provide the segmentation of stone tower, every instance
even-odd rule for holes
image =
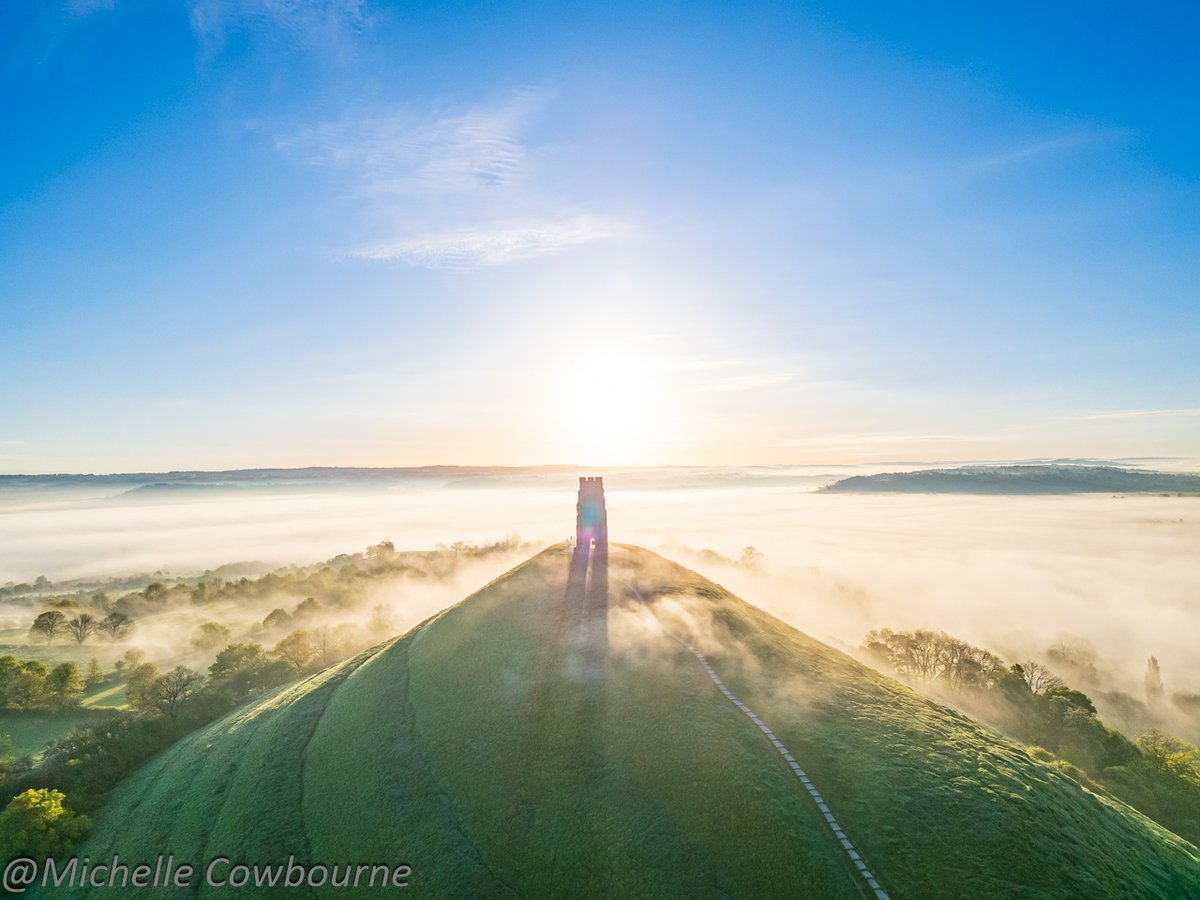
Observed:
[[[598,477],[580,477],[580,483],[577,507],[577,547],[585,549],[590,548],[593,542],[596,550],[606,553],[608,546],[607,518],[602,478]]]
[[[572,553],[564,598],[566,607],[561,622],[569,637],[565,662],[570,678],[591,683],[605,671],[608,648],[607,625],[608,597],[608,522],[602,479],[598,477],[580,477],[579,484],[576,543]]]

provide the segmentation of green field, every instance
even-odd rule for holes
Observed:
[[[64,737],[75,728],[101,721],[115,710],[127,707],[125,692],[126,682],[115,684],[106,684],[85,694],[79,708],[55,712],[41,710],[27,711],[0,711],[0,734],[8,734],[13,740],[15,755],[39,757],[48,742]]]
[[[0,717],[0,733],[7,734],[12,738],[14,753],[19,756],[39,756],[48,742],[61,738],[77,727],[101,721],[109,714],[107,710],[81,708],[62,712],[30,711],[5,711]]]
[[[613,547],[607,656],[599,672],[584,663],[593,648],[580,640],[576,612],[562,603],[569,554],[554,547],[406,635],[240,710],[178,743],[119,788],[99,815],[84,854],[151,860],[165,848],[196,863],[218,855],[265,864],[297,858],[326,863],[408,863],[414,868],[410,892],[437,897],[860,897],[862,885],[812,802],[761,732],[718,692],[690,652],[663,634],[661,622],[700,646],[727,684],[768,722],[809,772],[891,898],[1200,897],[1200,853],[1193,847],[1125,806],[1092,794],[999,735],[783,624],[692,573],[638,548]]]

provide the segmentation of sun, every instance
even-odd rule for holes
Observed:
[[[574,459],[580,462],[619,465],[645,464],[658,435],[660,412],[653,367],[644,360],[628,355],[591,354],[572,360],[565,375],[559,420]]]

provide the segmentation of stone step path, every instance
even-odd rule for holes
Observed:
[[[865,881],[877,900],[889,900],[889,896],[882,888],[843,830],[820,793],[788,750],[769,727],[751,709],[732,693],[719,677],[703,653],[677,635],[667,632],[693,654],[700,662],[708,676],[725,697],[747,716],[761,731],[787,763],[809,794],[851,862]]]

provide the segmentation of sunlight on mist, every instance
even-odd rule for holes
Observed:
[[[654,549],[709,577],[814,637],[853,649],[872,627],[941,629],[1013,659],[1040,656],[1050,644],[1068,637],[1086,641],[1117,670],[1114,682],[1137,686],[1149,655],[1157,655],[1173,690],[1200,690],[1194,639],[1200,628],[1200,520],[1194,498],[1091,495],[1058,497],[872,496],[820,494],[804,488],[775,486],[685,487],[681,478],[654,483],[615,474],[606,480],[612,539]],[[304,492],[233,490],[156,500],[49,491],[0,499],[0,582],[159,572],[185,576],[236,561],[258,561],[270,566],[316,562],[387,538],[403,549],[428,549],[439,543],[493,541],[513,532],[538,545],[564,540],[572,532],[576,485],[571,477],[546,476],[491,486],[324,489]],[[457,580],[447,590],[411,600],[422,616],[480,586]],[[733,564],[747,545],[762,551],[761,563],[751,566]],[[391,604],[403,613],[407,598],[394,598]]]

